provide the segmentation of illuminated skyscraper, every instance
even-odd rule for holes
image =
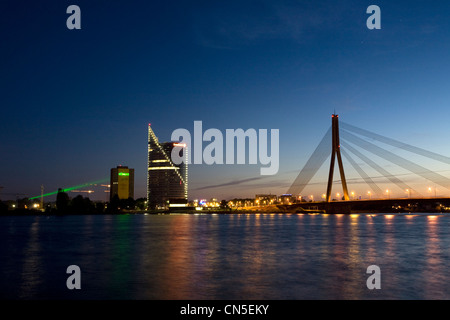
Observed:
[[[148,129],[148,168],[147,197],[150,210],[158,206],[165,206],[171,201],[187,201],[188,197],[188,187],[187,146],[176,142],[169,142],[159,143],[158,139],[149,124]],[[172,160],[171,155],[173,148],[177,148],[176,150],[184,160],[179,164],[175,164]]]
[[[110,202],[116,194],[120,198],[118,199],[123,199],[134,198],[134,169],[131,169],[125,166],[119,166],[116,168],[112,168],[111,171],[110,194]]]

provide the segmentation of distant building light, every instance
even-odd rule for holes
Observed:
[[[121,176],[129,176],[129,173],[127,172],[119,172],[118,175]]]
[[[188,205],[186,204],[180,204],[172,203],[174,204],[169,204],[169,207],[185,207]]]

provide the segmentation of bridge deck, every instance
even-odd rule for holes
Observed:
[[[386,199],[364,200],[337,201],[327,202],[302,202],[289,205],[277,205],[282,210],[288,212],[301,212],[307,210],[317,210],[318,212],[335,213],[369,212],[383,212],[387,213],[394,212],[444,212],[446,207],[450,207],[450,198],[401,198],[399,199]]]

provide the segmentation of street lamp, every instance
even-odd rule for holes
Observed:
[[[351,194],[352,196],[352,200],[354,200],[354,196],[355,194],[352,190]]]
[[[338,202],[340,199],[340,193],[337,193],[336,195],[337,197]]]
[[[406,189],[406,192],[408,193],[408,197],[409,199],[411,194],[410,189]]]
[[[390,198],[390,194],[388,188],[386,191],[388,198],[389,200]]]
[[[369,198],[371,201],[371,191],[368,191]]]

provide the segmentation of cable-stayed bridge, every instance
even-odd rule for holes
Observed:
[[[450,198],[441,196],[437,197],[436,189],[450,191],[450,179],[437,171],[429,169],[424,166],[412,161],[413,156],[418,156],[432,162],[438,162],[445,165],[450,165],[450,157],[433,152],[395,140],[343,122],[339,123],[338,115],[332,114],[332,124],[292,184],[287,193],[296,196],[300,196],[327,159],[330,158],[327,187],[321,201],[298,202],[289,206],[281,206],[286,210],[300,211],[304,208],[315,208],[329,212],[348,212],[352,210],[377,211],[384,211],[389,212],[396,208],[401,208],[406,211],[411,210],[435,209],[437,205],[443,207],[450,206]],[[369,189],[365,198],[355,197],[354,191],[349,194],[345,172],[350,168],[344,168],[344,158]],[[427,196],[423,196],[423,188],[418,188],[410,184],[409,180],[402,179],[402,175],[408,176],[413,175],[434,186],[434,198],[431,194],[433,190],[429,186]],[[341,184],[342,194],[338,193],[333,197],[332,192],[333,182]],[[409,174],[396,174],[389,171],[389,167],[396,167]],[[399,190],[408,195],[405,197],[393,197],[393,190]],[[334,171],[336,164],[339,170],[340,180],[334,182]],[[387,182],[388,188],[383,187]],[[405,152],[405,156],[398,154]],[[385,165],[378,163],[383,161]]]

